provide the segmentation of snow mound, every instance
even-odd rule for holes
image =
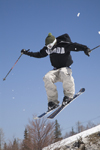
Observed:
[[[100,125],[97,126],[92,128],[84,131],[75,135],[74,135],[59,142],[59,141],[53,144],[49,145],[49,146],[42,149],[43,150],[49,150],[47,149],[54,150],[55,149],[63,146],[69,144],[78,140],[79,139],[81,138],[79,137],[84,138],[95,133],[100,131]]]

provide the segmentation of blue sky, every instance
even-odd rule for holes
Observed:
[[[45,39],[50,31],[54,36],[58,36],[67,32],[70,36],[72,41],[87,45],[91,49],[96,46],[100,45],[100,1],[98,0],[61,0],[63,1],[57,0],[0,0],[0,55],[0,121],[0,128],[2,128],[5,135],[6,140],[11,139],[15,136],[17,138],[23,139],[24,129],[27,124],[29,119],[33,119],[33,114],[39,115],[47,109],[47,98],[44,86],[43,77],[48,71],[52,70],[52,67],[50,63],[49,56],[45,58],[38,59],[23,55],[8,76],[4,82],[3,79],[14,64],[20,55],[20,51],[24,48],[34,52],[38,51],[43,47],[45,43]],[[100,70],[99,66],[100,62],[100,47],[92,52],[90,57],[86,56],[83,52],[71,52],[72,57],[74,62],[72,66],[73,76],[75,81],[76,93],[82,87],[86,88],[86,92],[78,98],[61,113],[56,117],[62,129],[62,134],[72,129],[68,127],[75,126],[76,121],[85,122],[92,119],[93,123],[100,123]],[[56,83],[59,97],[59,101],[62,102],[63,94],[62,83]]]

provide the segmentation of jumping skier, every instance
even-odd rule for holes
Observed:
[[[49,55],[50,57],[51,64],[54,68],[45,75],[43,79],[45,84],[46,94],[47,92],[48,104],[48,110],[51,110],[59,106],[58,95],[57,89],[55,84],[54,83],[58,82],[62,82],[63,84],[63,88],[64,96],[63,101],[65,102],[69,101],[70,98],[73,98],[75,91],[75,87],[74,80],[72,76],[72,71],[70,67],[71,66],[73,62],[72,58],[70,54],[70,51],[76,51],[74,52],[80,51],[84,51],[85,54],[89,56],[90,54],[90,49],[85,45],[84,45],[77,43],[73,43],[70,38],[68,34],[64,34],[56,38],[50,33],[49,33],[45,40],[45,46],[38,52],[31,52],[27,51],[24,49],[21,50],[21,53],[32,57],[41,58],[45,57]]]

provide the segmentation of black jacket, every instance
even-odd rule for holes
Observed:
[[[49,55],[50,57],[51,64],[54,68],[58,69],[59,68],[65,67],[69,67],[73,62],[72,58],[70,54],[70,51],[85,51],[88,47],[84,45],[77,43],[72,43],[71,40],[67,41],[68,42],[60,40],[59,41],[59,37],[58,36],[57,41],[56,45],[51,49],[53,50],[48,49],[45,45],[39,52],[26,52],[25,54],[30,56],[32,57],[41,58],[45,57]],[[66,33],[65,35],[67,35]]]

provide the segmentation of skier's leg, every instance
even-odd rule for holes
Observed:
[[[71,98],[73,98],[73,97],[75,93],[75,87],[74,80],[72,76],[72,70],[70,68],[66,67],[62,68],[60,70],[60,78],[63,84],[64,96]]]
[[[51,102],[53,102],[57,104],[58,102],[58,94],[56,86],[54,83],[58,81],[58,78],[59,70],[54,70],[50,71],[45,75],[43,79],[45,84],[46,94],[47,92],[48,103]]]

